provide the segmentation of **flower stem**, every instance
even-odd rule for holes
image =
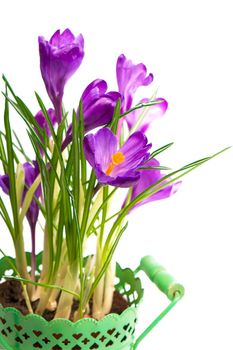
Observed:
[[[102,311],[103,315],[102,317],[103,317],[109,313],[111,309],[113,301],[114,288],[115,272],[115,266],[114,262],[111,262],[105,274],[104,290],[103,305]]]
[[[30,276],[28,272],[27,271],[27,263],[24,245],[24,240],[22,234],[22,232],[20,232],[17,238],[17,239],[14,240],[14,244],[16,257],[16,264],[17,270],[22,278],[29,279],[30,279]],[[27,290],[29,295],[29,297],[31,297],[33,293],[33,289],[34,289],[32,285],[30,286],[31,285],[27,286]]]
[[[60,297],[55,316],[54,318],[62,318],[69,319],[70,317],[71,310],[73,301],[73,295],[71,295],[65,292],[62,292]],[[71,267],[70,269],[68,268],[66,276],[64,282],[64,288],[74,291],[76,290],[77,282],[77,271],[76,269]]]
[[[93,297],[93,318],[100,320],[102,317],[103,294],[104,292],[104,275],[99,282],[94,292]],[[101,269],[101,255],[102,257],[101,248],[99,243],[99,239],[97,242],[96,258],[95,275],[97,277]]]
[[[36,250],[35,233],[35,224],[34,224],[30,226],[31,232],[31,240],[32,244],[31,249],[31,277],[32,281],[35,281],[36,262]]]
[[[45,225],[44,234],[44,243],[42,261],[42,268],[41,275],[39,281],[40,282],[45,284],[50,282],[49,279],[49,275],[50,257],[49,242],[47,225]],[[34,296],[34,300],[39,299],[40,299],[39,303],[37,307],[36,313],[42,314],[45,308],[49,298],[51,291],[39,286],[36,291],[35,295]],[[45,300],[47,297],[47,301]]]

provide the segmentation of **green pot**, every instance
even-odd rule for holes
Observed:
[[[116,275],[119,281],[115,287],[128,301],[130,306],[121,315],[113,314],[109,314],[99,321],[89,318],[80,320],[75,323],[64,319],[56,319],[49,322],[45,320],[39,315],[32,314],[25,316],[15,309],[10,307],[4,309],[0,304],[0,344],[7,350],[31,350],[35,349],[52,350],[90,350],[94,349],[124,350],[136,349],[139,343],[170,310],[184,294],[184,288],[171,277],[162,266],[157,264],[152,257],[146,257],[141,260],[140,266],[134,271],[128,268],[123,269],[117,264]],[[148,276],[168,297],[172,301],[169,305],[149,326],[137,340],[134,339],[135,328],[138,317],[138,308],[143,296],[143,290],[140,279],[136,275],[142,269]],[[0,280],[11,269],[9,258],[4,257],[0,262]],[[37,268],[39,269],[41,262],[41,254],[37,258]],[[30,255],[28,254],[28,263],[30,263]]]

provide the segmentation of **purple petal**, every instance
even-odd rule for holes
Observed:
[[[141,63],[135,65],[131,60],[127,60],[123,54],[118,57],[116,69],[118,86],[120,92],[124,98],[121,108],[122,112],[129,110],[132,105],[133,98],[134,94],[138,88],[138,87],[142,86],[146,86],[150,84],[153,80],[153,75],[151,74],[147,75],[147,69],[145,65]]]
[[[154,105],[150,107],[146,107],[145,117],[143,119],[141,124],[137,130],[138,130],[144,133],[146,132],[152,122],[156,119],[164,115],[167,109],[168,105],[167,101],[165,99],[159,98],[160,99],[164,101],[162,102]],[[138,109],[130,113],[125,116],[125,119],[128,125],[129,130],[133,128],[144,111],[143,109]],[[150,100],[146,98],[142,100],[138,103],[148,102]]]
[[[36,114],[35,118],[40,127],[45,131],[48,137],[52,136],[51,135],[51,132],[49,126],[45,117],[42,111],[40,111]],[[47,112],[48,112],[49,117],[53,126],[55,126],[57,122],[57,119],[54,108],[53,110],[51,107]],[[39,130],[38,133],[39,135]]]
[[[87,86],[82,95],[82,103],[84,119],[84,129],[86,133],[100,126],[106,125],[111,122],[114,112],[117,101],[121,96],[118,92],[112,91],[106,93],[107,89],[107,83],[103,80],[97,79],[92,82]],[[62,147],[63,151],[72,140],[72,125],[70,124],[64,141]],[[76,114],[78,115],[79,110]]]
[[[149,154],[148,150],[151,148],[151,144],[146,143],[148,142],[148,141],[146,137],[143,133],[139,132],[134,132],[128,139],[125,143],[119,150],[119,151],[123,153],[125,159],[124,160],[121,164],[117,165],[113,171],[112,172],[112,176],[118,176],[129,170],[135,170],[149,158]]]
[[[92,165],[90,166],[96,167],[98,164],[104,172],[107,169],[111,161],[112,156],[117,150],[117,140],[115,135],[107,128],[100,129],[95,135],[89,134],[84,139],[84,150],[87,161]]]
[[[131,200],[135,198],[145,190],[152,185],[163,178],[164,176],[159,170],[147,169],[149,170],[144,169],[146,170],[140,170],[140,179],[137,184],[133,186]],[[149,202],[167,198],[169,197],[177,191],[181,183],[182,182],[176,182],[176,183],[169,185],[166,187],[153,194],[135,205],[134,208],[138,207]],[[156,167],[160,165],[158,161],[154,159],[148,161],[145,166],[147,166]],[[165,183],[169,181],[168,179],[158,184],[158,187]]]
[[[39,174],[39,169],[38,164],[35,160],[32,165],[31,163],[27,163],[29,162],[23,164],[25,176],[25,187],[23,195],[23,199],[25,198],[28,188],[30,188]],[[38,218],[39,212],[39,208],[35,200],[33,199],[26,214],[29,224],[32,229],[35,227]],[[39,185],[35,191],[35,195],[38,199],[41,195],[41,185]]]
[[[67,29],[61,34],[60,35],[60,30],[57,30],[53,35],[49,41],[50,44],[58,48],[60,48],[64,46],[66,46],[73,43],[75,39],[74,35],[72,33],[69,29]]]
[[[111,185],[115,187],[127,188],[133,185],[139,181],[140,177],[140,173],[136,171],[127,171],[129,172],[125,172],[124,175],[120,176],[118,176],[110,181],[109,180],[109,185]]]
[[[6,175],[4,175],[0,176],[0,186],[2,189],[4,193],[9,194],[10,183],[9,182],[9,177],[7,173]]]
[[[82,102],[86,109],[93,103],[91,102],[98,100],[100,96],[101,96],[106,93],[107,89],[107,83],[103,80],[100,79],[96,79],[87,86],[84,91],[82,95]]]
[[[29,187],[31,187],[31,186],[39,174],[39,167],[37,162],[33,160],[33,164],[27,162],[23,164],[25,181],[25,188],[24,188],[22,201],[23,201],[25,197]],[[39,208],[35,200],[33,199],[26,214],[29,224],[32,229],[35,228],[39,213]],[[10,186],[9,181],[9,177],[7,173],[6,175],[0,176],[0,186],[5,193],[9,195],[9,190]],[[35,192],[35,195],[38,199],[41,195],[41,185],[39,185]]]
[[[98,164],[95,168],[96,172],[96,175],[100,183],[104,185],[110,185],[116,187],[126,188],[131,186],[136,183],[137,183],[140,177],[140,173],[136,171],[127,171],[122,175],[114,177],[113,176],[109,176],[104,172],[103,171],[99,165]]]
[[[84,54],[84,41],[81,33],[76,39],[74,36],[67,28],[61,35],[59,30],[55,32],[50,41],[46,41],[43,37],[39,37],[38,42],[39,40],[40,65],[42,77],[44,81],[48,94],[54,106],[59,123],[62,117],[62,99],[65,85],[68,80],[75,72],[81,64]]]
[[[91,83],[87,86],[82,95],[83,110],[84,118],[84,123],[85,133],[97,127],[108,124],[112,119],[114,111],[117,101],[120,97],[120,94],[117,92],[110,92],[106,93],[107,89],[107,83],[103,80],[97,79]]]

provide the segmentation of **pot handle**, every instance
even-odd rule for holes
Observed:
[[[133,345],[132,350],[135,350],[139,344],[150,331],[161,321],[183,296],[185,291],[184,287],[179,283],[177,283],[175,279],[169,274],[163,266],[156,262],[152,256],[144,256],[141,260],[139,267],[135,271],[136,274],[140,271],[144,271],[149,278],[168,298],[171,302],[167,307],[143,332],[137,339]]]

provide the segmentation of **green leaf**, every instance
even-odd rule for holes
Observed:
[[[26,161],[31,163],[32,161],[30,157],[26,154],[22,145],[16,133],[15,132],[14,130],[13,133],[18,144],[18,147],[17,145],[13,143],[13,145],[24,157]]]
[[[101,205],[99,207],[90,223],[88,227],[87,226],[86,234],[88,238],[91,233],[93,229],[93,227],[101,211],[106,204],[107,201],[110,200],[110,199],[117,190],[117,187],[113,189],[103,201]]]
[[[12,138],[10,122],[9,117],[9,106],[8,101],[9,100],[5,99],[5,104],[4,119],[5,129],[7,152],[8,170],[10,189],[9,193],[10,197],[11,204],[14,222],[14,234],[16,238],[20,232],[18,217],[17,195],[16,190],[15,170],[14,167],[14,158],[13,154],[14,154],[12,142]],[[7,85],[6,87],[6,96],[8,96]]]
[[[75,112],[73,109],[72,128],[72,141],[73,171],[73,213],[74,217],[73,224],[73,231],[74,229],[73,236],[73,248],[75,249],[74,258],[78,252],[78,258],[80,269],[82,268],[82,242],[80,232],[80,220],[79,216],[80,198],[80,185],[81,181],[80,164],[80,159],[79,130],[78,126],[77,117]]]
[[[33,199],[35,193],[37,189],[41,182],[41,174],[40,176],[39,174],[33,183],[28,190],[25,197],[23,202],[22,207],[19,218],[20,222],[22,223],[25,216],[28,210]]]
[[[80,100],[78,114],[79,118],[79,122],[78,124],[79,128],[80,129],[76,128],[76,132],[79,132],[79,138],[80,150],[79,154],[81,163],[81,181],[83,186],[84,192],[85,194],[86,192],[86,188],[85,184],[87,180],[87,169],[86,160],[84,152],[83,144],[84,136],[84,116],[83,111],[82,100]]]
[[[149,160],[153,159],[153,158],[162,152],[171,147],[174,143],[172,142],[173,143],[166,144],[166,145],[161,147],[153,152],[152,153],[150,156]]]
[[[114,111],[113,117],[110,125],[110,128],[115,135],[117,132],[119,119],[120,117],[121,100],[120,97],[117,101]]]
[[[96,180],[96,176],[94,170],[92,170],[90,177],[90,179],[87,190],[85,201],[83,216],[82,220],[81,229],[81,236],[83,240],[84,235],[85,235],[89,212],[93,195],[94,191],[94,188]]]
[[[136,197],[127,205],[122,209],[121,214],[117,218],[114,223],[109,233],[106,241],[106,245],[109,246],[113,236],[116,229],[121,223],[131,208],[144,199],[154,194],[164,188],[173,183],[184,176],[198,167],[229,149],[231,147],[228,147],[209,157],[204,158],[188,164],[181,168],[163,177],[159,180],[150,186]],[[179,175],[173,178],[171,178],[175,175]]]
[[[143,166],[137,169],[141,170],[171,170],[171,168],[163,166]]]
[[[7,172],[8,174],[8,168],[7,157],[4,144],[2,138],[2,133],[0,130],[0,154],[1,160],[3,167],[5,175]]]
[[[75,299],[79,300],[80,296],[80,295],[72,291],[57,285],[55,285],[44,283],[37,282],[30,280],[19,277],[13,276],[3,276],[4,279],[8,279],[12,280],[12,279],[17,281],[22,282],[25,284],[31,284],[36,286],[40,286],[45,288],[56,289],[64,292],[74,296]]]
[[[16,189],[17,201],[18,211],[20,211],[20,210],[22,199],[24,189],[25,179],[25,175],[23,165],[19,163],[17,166],[16,175]]]
[[[90,299],[95,289],[102,278],[108,267],[112,259],[113,255],[120,240],[122,236],[128,225],[128,221],[123,228],[120,231],[110,249],[104,262],[103,266],[95,279],[94,283],[93,283],[90,291],[88,296],[88,300]],[[105,249],[104,251],[106,252]]]
[[[14,239],[14,228],[12,224],[11,220],[9,216],[8,211],[5,206],[4,201],[3,202],[1,195],[0,197],[0,214],[4,221],[13,239]]]

